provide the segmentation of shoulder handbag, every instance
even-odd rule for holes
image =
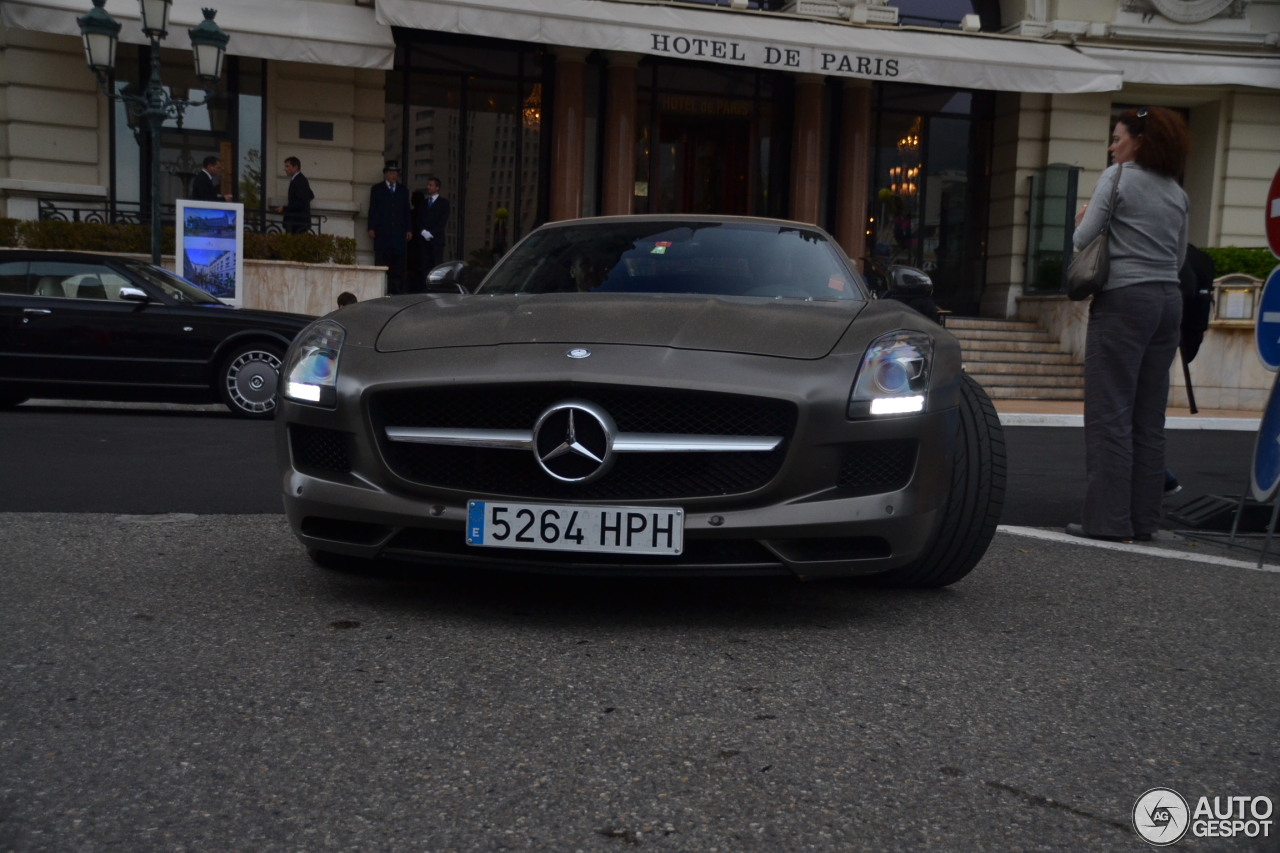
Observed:
[[[1068,297],[1074,301],[1082,301],[1099,292],[1106,283],[1109,276],[1109,233],[1111,218],[1114,213],[1119,185],[1123,168],[1123,163],[1118,168],[1111,192],[1110,201],[1106,219],[1099,234],[1083,249],[1075,255],[1068,268],[1067,275]]]

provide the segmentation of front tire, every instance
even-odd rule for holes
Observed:
[[[283,353],[279,347],[269,344],[252,343],[236,348],[222,362],[217,372],[216,385],[223,402],[236,416],[249,419],[272,419],[275,413],[277,389],[280,381]]]
[[[28,400],[28,396],[15,392],[4,392],[0,391],[0,409],[7,409],[15,407]]]
[[[881,575],[879,579],[889,585],[907,588],[936,588],[954,583],[967,575],[984,555],[995,533],[1003,505],[1006,481],[1006,450],[998,415],[989,397],[978,382],[962,373],[959,419],[951,486],[943,518],[934,540],[921,558],[913,563]]]

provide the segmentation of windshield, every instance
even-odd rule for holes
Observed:
[[[863,296],[854,276],[824,235],[814,230],[763,223],[656,222],[641,219],[546,228],[532,234],[503,259],[477,292],[482,293],[660,293],[824,300],[861,300]]]
[[[224,305],[218,299],[197,287],[193,284],[165,269],[148,264],[130,261],[126,261],[122,264],[131,272],[158,288],[168,297],[180,303],[195,304],[209,304]]]

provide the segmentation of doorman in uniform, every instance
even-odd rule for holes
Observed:
[[[419,210],[419,221],[414,223],[415,232],[423,238],[423,268],[426,273],[444,262],[445,240],[445,232],[450,212],[448,200],[440,195],[441,187],[439,179],[433,176],[426,181],[426,196]]]
[[[387,280],[387,292],[391,295],[405,293],[406,262],[409,243],[412,237],[409,190],[399,183],[399,169],[396,161],[386,161],[383,172],[384,180],[371,188],[368,224],[368,236],[374,242],[375,264],[388,267]]]

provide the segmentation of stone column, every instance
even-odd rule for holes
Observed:
[[[581,217],[583,195],[584,141],[585,59],[589,51],[575,48],[556,48],[556,57],[554,103],[552,121],[552,143],[550,220],[555,221]]]
[[[636,86],[638,54],[611,53],[609,59],[605,111],[602,215],[626,215],[632,212],[634,198],[637,90]]]
[[[821,160],[821,140],[823,79],[819,75],[800,74],[795,81],[790,210],[790,219],[818,225],[820,209],[822,165]]]
[[[867,210],[871,164],[871,145],[870,134],[873,127],[871,109],[871,84],[861,80],[845,80],[842,94],[841,127],[839,140],[836,211],[836,240],[862,271],[867,241]]]

